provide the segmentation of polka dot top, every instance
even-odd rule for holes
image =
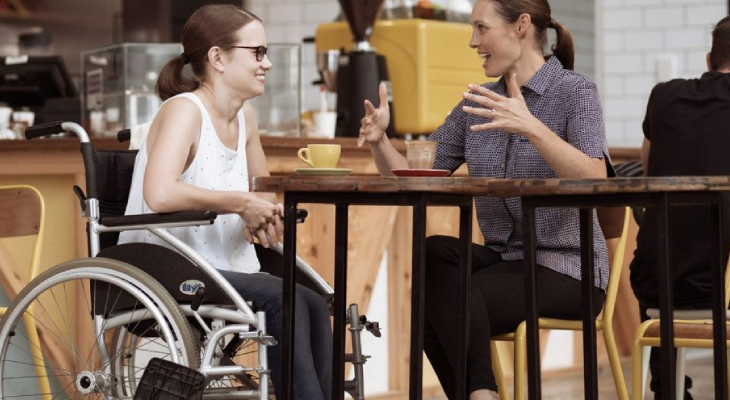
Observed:
[[[198,149],[192,162],[180,177],[180,181],[195,186],[211,190],[240,191],[249,192],[249,181],[247,168],[245,118],[242,110],[238,112],[239,126],[239,140],[235,151],[228,148],[221,142],[214,128],[209,115],[199,98],[192,93],[182,93],[172,98],[187,98],[197,105],[202,115],[202,121]],[[173,228],[168,231],[193,248],[218,269],[247,273],[259,272],[260,266],[254,247],[245,240],[244,231],[245,224],[239,215],[235,214],[218,215],[213,225]],[[148,213],[153,213],[143,199],[143,181],[148,157],[145,141],[136,158],[129,200],[126,209],[125,215]],[[148,231],[128,231],[121,233],[119,243],[138,242],[154,243],[170,248],[172,247]]]

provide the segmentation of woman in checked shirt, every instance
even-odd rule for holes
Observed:
[[[429,140],[439,142],[434,168],[454,171],[466,162],[470,176],[519,179],[538,178],[605,178],[611,169],[598,91],[595,84],[573,70],[574,51],[570,32],[552,18],[548,0],[476,0],[471,17],[473,34],[469,44],[482,59],[486,76],[502,78],[480,86],[470,84],[461,101]],[[473,244],[472,274],[470,290],[470,337],[467,382],[471,400],[497,399],[497,390],[490,359],[489,337],[512,331],[525,319],[523,259],[520,199],[477,197],[476,202],[478,224],[485,239],[485,246]],[[536,216],[538,290],[540,302],[540,317],[581,319],[579,228],[577,209],[538,209]],[[427,238],[425,350],[448,397],[453,400],[456,387],[453,366],[456,361],[456,320],[451,308],[456,297],[459,257],[457,238],[434,236]],[[407,161],[392,145],[384,133],[390,120],[385,88],[381,84],[379,109],[366,100],[359,144],[368,143],[380,173],[389,176],[392,169],[407,168]],[[597,312],[602,305],[608,277],[608,257],[601,229],[594,229],[596,279],[595,285]],[[547,29],[555,29],[557,40],[551,55],[545,56],[542,50],[547,38]],[[599,225],[594,214],[594,227]]]

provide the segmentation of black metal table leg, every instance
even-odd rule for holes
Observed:
[[[727,350],[725,296],[725,282],[723,274],[723,252],[720,244],[723,243],[721,225],[722,211],[719,204],[714,204],[710,206],[710,238],[716,237],[718,240],[711,240],[710,254],[713,255],[711,264],[713,285],[713,325],[714,361],[715,399],[728,399],[727,364],[726,360]]]
[[[459,237],[461,246],[460,271],[458,287],[458,292],[461,296],[457,302],[457,320],[459,323],[457,326],[457,363],[455,369],[455,374],[457,385],[456,396],[457,400],[467,400],[468,396],[466,384],[467,378],[467,353],[469,342],[467,339],[469,332],[469,281],[471,273],[471,260],[472,256],[471,248],[472,210],[471,206],[460,206],[460,213]],[[476,340],[482,340],[477,337]]]
[[[583,328],[584,332],[583,339],[584,365],[584,385],[585,399],[598,399],[597,374],[596,335],[596,324],[595,324],[593,291],[595,276],[594,269],[593,208],[580,208],[580,237],[581,259],[582,298],[583,306]]]
[[[293,381],[293,358],[294,346],[293,339],[295,318],[294,320],[295,301],[294,297],[295,283],[296,227],[296,213],[297,201],[291,201],[285,193],[284,206],[284,229],[283,274],[283,305],[282,316],[284,323],[281,344],[281,363],[282,373],[281,392],[282,400],[289,400],[293,399],[292,393]]]
[[[422,400],[422,385],[423,365],[422,361],[425,289],[425,246],[426,218],[426,204],[424,195],[420,195],[418,199],[414,201],[413,206],[412,275],[412,295],[410,373],[409,394],[409,400]]]
[[[526,333],[527,355],[528,387],[528,398],[531,400],[541,399],[540,374],[539,333],[537,304],[536,265],[535,252],[536,248],[535,227],[535,209],[532,203],[532,199],[524,197],[522,200],[522,209],[524,240],[525,274],[526,312]]]
[[[348,206],[339,204],[336,207],[335,232],[335,283],[333,345],[333,374],[332,393],[333,399],[344,399],[344,388],[345,376],[344,372],[345,350],[345,328],[346,318],[347,264],[348,222]]]
[[[660,227],[657,245],[663,247],[660,252],[659,265],[665,265],[665,268],[659,268],[660,316],[660,340],[662,344],[660,348],[661,362],[662,398],[666,400],[676,400],[676,387],[675,383],[676,369],[674,346],[673,322],[673,295],[671,254],[670,215],[669,211],[670,205],[667,194],[660,194],[656,204]]]

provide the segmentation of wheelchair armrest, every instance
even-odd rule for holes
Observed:
[[[101,224],[108,227],[118,227],[140,225],[147,225],[162,224],[204,221],[212,225],[218,213],[211,211],[184,211],[182,212],[150,214],[143,214],[119,216],[112,216],[102,217],[100,221]]]

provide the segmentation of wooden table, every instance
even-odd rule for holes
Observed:
[[[596,357],[595,328],[591,290],[593,278],[592,210],[598,206],[652,206],[658,208],[663,231],[657,239],[657,245],[661,247],[660,265],[667,266],[659,269],[660,295],[660,318],[665,321],[671,321],[673,306],[672,286],[671,235],[668,225],[671,206],[708,205],[712,243],[713,316],[714,331],[715,399],[727,398],[726,363],[727,346],[725,325],[726,321],[722,254],[721,221],[722,191],[730,191],[730,177],[670,177],[595,179],[504,180],[489,182],[487,193],[492,196],[522,198],[522,207],[526,269],[528,364],[529,399],[540,399],[540,365],[538,344],[537,303],[535,285],[535,209],[539,207],[576,207],[580,209],[580,220],[583,292],[584,363],[585,399],[598,399]],[[671,346],[662,346],[662,392],[665,399],[675,399],[675,357]],[[661,324],[661,343],[674,343],[673,324]]]
[[[335,239],[335,288],[333,350],[333,398],[344,399],[344,353],[345,349],[344,332],[345,325],[348,233],[348,207],[352,205],[396,205],[413,207],[413,222],[411,320],[411,344],[409,398],[415,400],[422,399],[422,367],[424,304],[424,287],[426,206],[458,206],[460,210],[460,226],[461,252],[467,256],[461,259],[459,287],[460,297],[457,302],[457,313],[460,323],[457,327],[459,342],[456,347],[461,350],[455,371],[457,380],[463,383],[457,393],[457,399],[466,400],[466,365],[468,305],[468,282],[471,269],[471,236],[472,198],[468,191],[457,192],[453,190],[457,178],[431,178],[329,177],[289,177],[254,178],[253,191],[284,192],[285,219],[283,291],[285,327],[282,340],[282,399],[292,399],[292,366],[294,319],[294,264],[296,249],[296,233],[294,215],[298,203],[315,203],[334,204],[336,208]]]
[[[526,269],[528,364],[529,399],[541,398],[537,306],[535,274],[535,209],[539,207],[575,207],[580,209],[581,250],[583,262],[584,301],[585,399],[598,399],[597,385],[595,327],[591,294],[593,279],[592,211],[597,206],[651,206],[659,208],[664,229],[656,244],[662,247],[662,263],[667,267],[660,270],[660,317],[666,321],[670,320],[673,307],[671,280],[672,268],[670,256],[671,234],[668,229],[671,207],[685,205],[708,205],[713,249],[713,299],[715,382],[715,398],[727,398],[726,366],[726,339],[720,217],[722,200],[721,192],[730,190],[730,177],[682,177],[591,179],[505,180],[482,178],[368,178],[364,177],[322,178],[281,177],[255,179],[254,190],[285,192],[286,216],[292,215],[298,201],[337,203],[338,229],[336,247],[339,279],[345,279],[347,238],[346,232],[347,204],[408,204],[414,206],[414,226],[413,261],[414,275],[411,360],[411,399],[420,399],[420,352],[422,345],[423,283],[420,279],[423,266],[423,231],[425,204],[443,204],[437,200],[455,197],[462,199],[473,196],[521,197],[523,217]],[[663,391],[667,399],[674,399],[675,366],[672,346],[662,346],[662,369]],[[663,343],[673,343],[673,324],[661,324],[661,339]],[[285,217],[286,243],[295,243],[294,220]],[[285,258],[288,270],[293,272],[294,248],[289,245]],[[285,286],[286,301],[291,302],[292,276],[287,276]],[[284,363],[290,367],[284,374],[287,385],[291,378],[291,360],[285,358]],[[470,232],[465,232],[464,206],[462,206],[461,237],[470,236]],[[459,313],[466,318],[465,299],[461,299]],[[335,354],[341,356],[343,347],[341,342],[335,347]],[[291,328],[286,333],[284,341],[291,341]],[[344,296],[336,309],[344,310]],[[462,277],[461,284],[467,287],[468,277]],[[461,362],[458,369],[461,376],[465,364]],[[335,289],[341,291],[343,284],[340,280]],[[340,371],[336,382],[342,382],[343,377]],[[291,348],[284,347],[286,353],[291,355]],[[343,362],[338,357],[335,367]]]

